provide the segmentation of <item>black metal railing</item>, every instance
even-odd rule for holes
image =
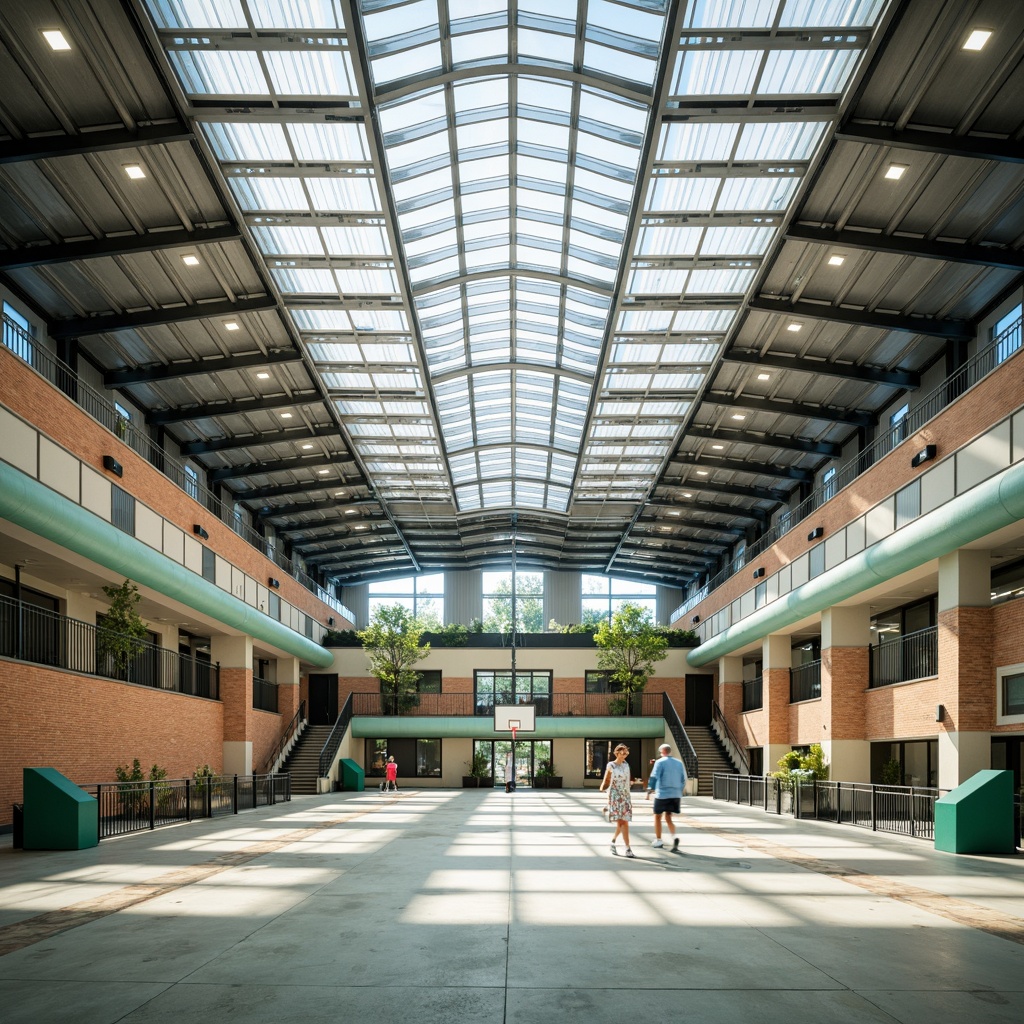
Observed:
[[[485,717],[494,715],[494,705],[511,704],[534,706],[537,717],[578,717],[583,716],[606,717],[624,716],[662,717],[662,695],[660,691],[627,695],[611,693],[562,693],[529,697],[508,693],[485,694],[459,693],[386,694],[378,693],[352,693],[353,714],[357,716],[470,716]]]
[[[252,708],[274,713],[278,713],[278,687],[276,683],[265,679],[253,676]]]
[[[263,774],[272,774],[288,745],[295,739],[306,719],[306,701],[302,700],[296,713],[282,731],[280,739],[265,761]]]
[[[661,713],[675,742],[689,779],[699,779],[699,761],[681,720],[668,694],[664,692],[661,696]]]
[[[702,601],[711,593],[784,536],[844,488],[964,394],[1022,347],[1022,320],[1018,319],[919,402],[899,422],[883,432],[875,440],[842,466],[795,508],[784,511],[776,524],[755,541],[745,545],[744,551],[719,572],[687,597],[671,614],[669,621],[674,622]]]
[[[742,706],[741,710],[745,712],[761,709],[763,706],[763,675],[760,675],[755,678],[750,680],[744,680],[742,684]]]
[[[790,669],[790,702],[793,703],[808,700],[821,698],[821,660],[816,660]]]
[[[715,774],[713,781],[713,798],[762,808],[768,813],[790,813],[799,818],[822,820],[923,839],[934,839],[934,803],[946,790],[930,787],[905,787],[819,780],[787,782],[773,777]]]
[[[724,714],[716,701],[712,700],[712,725],[716,726],[729,755],[742,775],[749,775],[749,762],[744,749],[739,743],[729,726]]]
[[[185,464],[155,443],[146,432],[121,414],[109,399],[79,379],[75,371],[51,354],[16,322],[4,315],[2,336],[5,346],[66,395],[89,415],[145,459],[234,532],[325,603],[350,621],[354,621],[352,612],[296,563],[279,552],[273,542],[251,527],[236,513],[234,500],[224,501],[185,470]]]
[[[350,693],[343,706],[332,730],[320,753],[318,768],[319,777],[323,778],[328,775],[332,764],[353,717],[353,694]]]
[[[109,630],[10,598],[0,596],[0,655],[64,670],[79,672],[215,700],[219,699],[219,666],[134,638],[125,638]],[[125,649],[122,642],[130,639],[130,647]]]
[[[122,782],[85,784],[80,787],[95,797],[99,805],[99,839],[169,826],[199,818],[209,818],[291,800],[290,774],[269,775],[233,776],[135,782]]]
[[[869,646],[869,687],[873,688],[938,675],[938,626],[932,626]]]

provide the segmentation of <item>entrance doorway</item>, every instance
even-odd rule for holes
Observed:
[[[338,718],[338,674],[310,674],[308,687],[309,697],[308,717],[310,725],[333,725]]]
[[[685,722],[686,726],[701,726],[710,725],[712,720],[712,704],[714,693],[714,679],[713,675],[695,674],[686,674],[686,695]]]
[[[551,740],[516,740],[514,745],[512,740],[474,740],[474,754],[481,753],[488,758],[492,771],[495,786],[504,787],[505,779],[505,768],[510,752],[513,752],[516,783],[517,787],[530,787],[538,762],[551,759]]]

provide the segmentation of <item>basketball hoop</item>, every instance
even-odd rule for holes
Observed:
[[[512,735],[512,742],[515,744],[517,732],[521,724],[521,720],[514,719],[510,719],[508,724]]]
[[[518,726],[512,726],[511,730],[512,738],[512,742],[515,743],[516,739],[517,730]]]

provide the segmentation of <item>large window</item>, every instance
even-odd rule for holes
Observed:
[[[398,739],[376,738],[365,740],[365,774],[370,777],[384,778],[388,757],[393,756],[398,766],[398,778],[438,778],[442,775],[441,760],[441,738],[417,739],[402,738]]]
[[[515,598],[515,630],[522,632],[536,633],[544,631],[545,627],[543,610],[544,578],[542,573],[486,572],[482,573],[483,595],[484,630],[488,632],[509,632],[513,627],[512,614],[513,594]]]
[[[480,715],[492,715],[495,704],[535,704],[537,716],[550,714],[550,700],[552,681],[552,671],[516,671],[514,679],[511,670],[477,670],[474,674],[475,714]]]
[[[1021,323],[1022,317],[1022,304],[1018,304],[1015,308],[1001,318],[993,327],[993,340],[997,341],[996,354],[996,362],[1001,363],[1021,347],[1022,333]]]
[[[25,361],[31,363],[33,354],[32,345],[32,327],[28,320],[16,309],[5,301],[2,306],[3,318],[3,344]]]
[[[602,779],[607,764],[615,759],[613,750],[623,739],[586,739],[585,744],[585,752],[584,775],[586,779]],[[631,742],[625,741],[630,750],[626,760],[629,765],[632,781],[646,780],[648,776],[643,772],[640,754],[641,741],[637,739]]]
[[[656,586],[648,584],[643,584],[632,581],[597,575],[582,575],[582,622],[595,624],[611,620],[611,616],[625,604],[636,605],[649,612],[652,621],[656,621]]]
[[[443,626],[444,602],[444,573],[438,573],[369,583],[369,611],[371,618],[376,608],[398,604],[408,609],[425,629],[439,629]]]
[[[1020,716],[1024,716],[1024,665],[1018,664],[997,669],[997,699],[998,703],[997,722],[1009,719],[1020,721]]]

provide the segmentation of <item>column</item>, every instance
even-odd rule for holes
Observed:
[[[446,624],[461,624],[469,626],[473,619],[483,620],[482,572],[478,570],[460,570],[445,572],[444,619]]]
[[[778,760],[792,749],[789,723],[790,691],[790,671],[792,663],[792,642],[790,634],[771,634],[762,640],[763,680],[763,715],[766,726],[766,735],[764,745],[764,770],[769,773],[776,770]]]
[[[220,663],[220,695],[223,706],[223,771],[225,775],[251,775],[253,766],[253,746],[254,712],[252,707],[253,675],[253,657],[252,638],[246,635],[214,636],[211,641],[211,656],[214,663]]]
[[[544,573],[543,619],[545,630],[548,623],[553,619],[561,625],[576,624],[582,622],[582,585],[581,574],[577,572],[557,572],[549,571]]]
[[[743,658],[736,656],[725,656],[718,659],[718,688],[717,701],[739,745],[744,748],[762,746],[763,742],[754,730],[749,727],[742,712],[743,672]]]
[[[298,710],[300,701],[300,686],[301,676],[299,659],[292,657],[276,659],[276,679],[278,687],[278,710],[281,717],[282,729],[289,723]]]
[[[943,709],[940,722],[936,723],[939,753],[938,784],[940,788],[953,788],[991,764],[991,730],[994,720],[994,670],[991,639],[991,580],[989,551],[960,550],[939,558],[938,627],[938,651],[939,703]]]
[[[826,609],[822,613],[821,628],[822,663],[821,670],[822,733],[821,742],[830,766],[830,778],[839,781],[870,782],[870,744],[867,738],[866,707],[865,694],[869,681],[870,608],[867,604]]]

